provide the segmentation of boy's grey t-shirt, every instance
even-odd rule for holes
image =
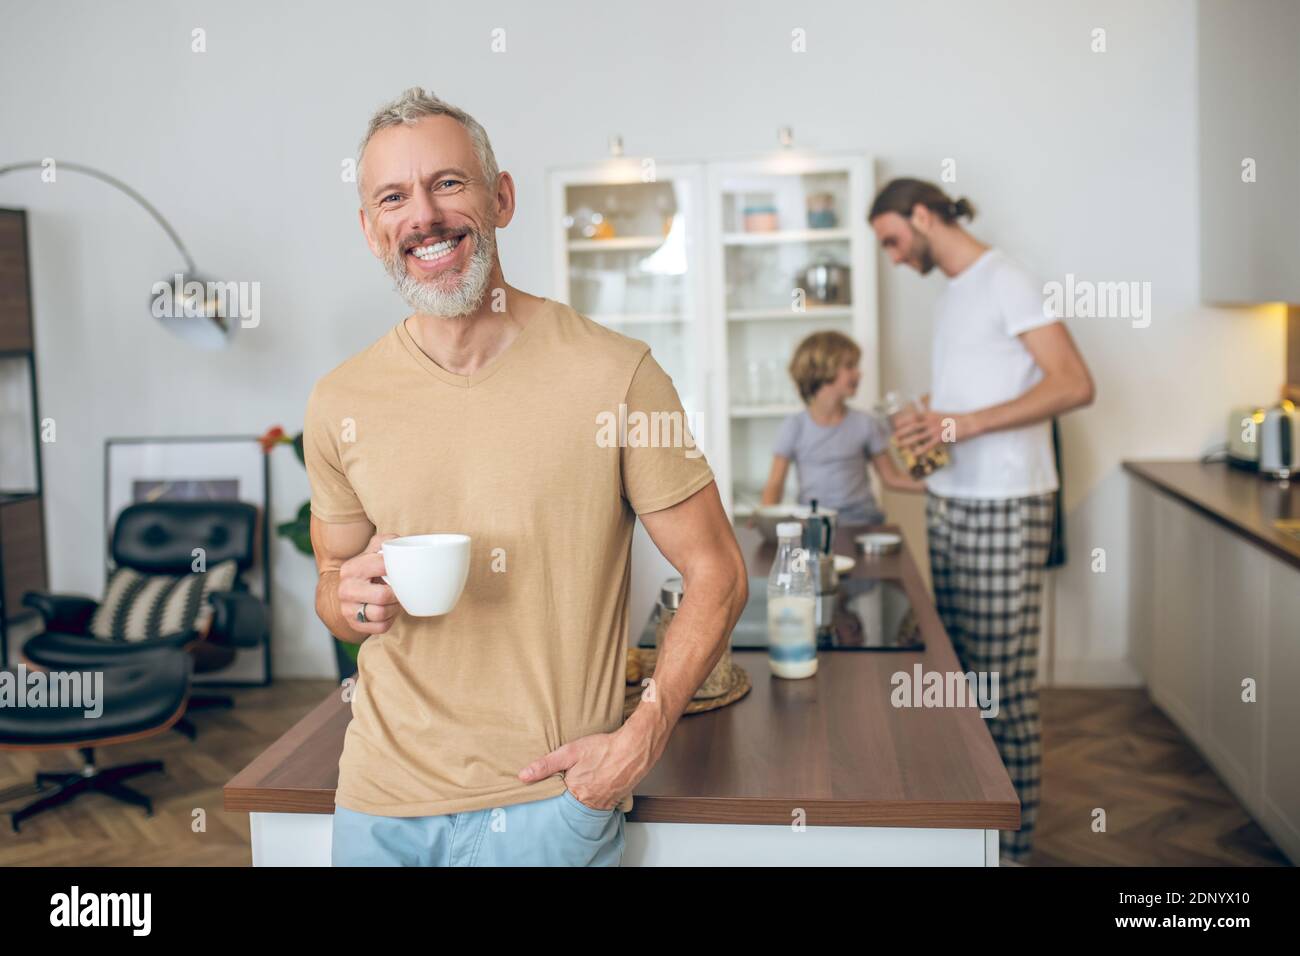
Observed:
[[[799,486],[798,501],[808,505],[815,498],[821,506],[833,508],[840,512],[838,523],[878,524],[883,522],[884,516],[873,495],[867,471],[869,460],[889,447],[889,436],[875,418],[859,410],[849,408],[844,419],[834,426],[817,425],[805,410],[784,420],[773,449],[775,454],[793,461],[798,471]]]

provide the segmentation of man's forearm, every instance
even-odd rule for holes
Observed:
[[[342,612],[338,594],[339,584],[339,573],[336,568],[321,573],[317,584],[315,605],[317,614],[332,635],[345,642],[359,644],[371,635],[358,632],[352,628],[346,616]]]
[[[643,691],[641,701],[626,723],[645,736],[651,764],[658,760],[676,723],[695,693],[721,657],[743,609],[747,586],[745,579],[730,573],[709,573],[683,579],[683,601],[665,633],[657,658],[652,684]]]
[[[1090,391],[1086,389],[1086,383],[1080,385],[1068,380],[1045,378],[1024,394],[1013,400],[967,413],[969,423],[966,429],[958,429],[957,439],[969,438],[992,432],[1022,427],[1044,421],[1087,403],[1090,399]]]

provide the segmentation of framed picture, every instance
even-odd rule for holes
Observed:
[[[264,601],[270,614],[269,518],[269,457],[263,452],[257,436],[233,436],[110,438],[105,442],[105,515],[104,535],[106,556],[118,514],[130,504],[162,500],[244,501],[258,508],[259,526],[255,538],[253,565],[242,576],[250,592]],[[194,676],[194,684],[267,685],[271,680],[270,636],[262,647],[240,649],[227,667]]]

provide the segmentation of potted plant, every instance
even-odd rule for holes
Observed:
[[[314,560],[314,553],[310,536],[310,499],[301,505],[294,519],[277,524],[275,528],[276,534],[289,540],[297,550]],[[282,427],[277,425],[269,429],[259,440],[264,453],[270,454],[277,445],[286,444],[291,445],[299,462],[305,466],[303,446],[303,436],[301,432],[291,438]],[[355,675],[357,668],[356,660],[360,645],[340,640],[331,635],[334,644],[340,679]]]

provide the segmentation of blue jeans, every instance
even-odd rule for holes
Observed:
[[[624,813],[619,809],[599,810],[585,806],[567,790],[558,796],[521,804],[434,816],[398,817],[372,815],[336,806],[333,819],[332,866],[620,866],[624,848]]]

